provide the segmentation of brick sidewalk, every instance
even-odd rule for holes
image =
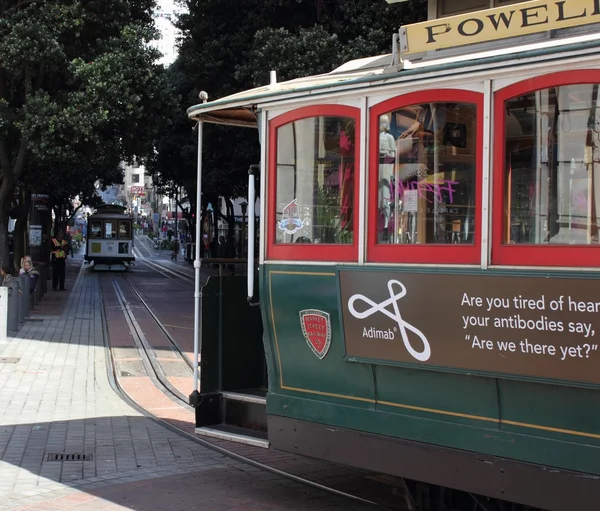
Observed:
[[[361,510],[371,508],[291,481],[226,457],[178,434],[131,408],[113,390],[108,380],[106,350],[101,311],[99,276],[84,269],[70,286],[61,314],[56,316],[58,301],[41,302],[37,321],[27,323],[17,336],[0,345],[0,356],[14,358],[7,363],[0,363],[0,510],[19,509],[51,510],[56,509],[128,509],[173,511],[187,509],[222,511],[308,510],[313,509]],[[48,454],[92,454],[92,461],[48,461]]]
[[[67,258],[65,283],[66,291],[56,291],[52,290],[51,279],[47,281],[47,293],[42,299],[30,312],[30,317],[35,318],[60,316],[63,312],[69,298],[70,293],[77,278],[83,262],[83,255],[77,253],[74,258]]]

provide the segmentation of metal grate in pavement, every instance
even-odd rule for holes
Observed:
[[[0,357],[0,364],[4,363],[7,364],[11,364],[11,363],[15,364],[19,362],[21,358],[17,357]]]
[[[59,462],[68,461],[93,461],[93,454],[69,453],[50,453],[47,457],[47,461],[61,461]]]

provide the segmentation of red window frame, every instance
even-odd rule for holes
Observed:
[[[492,255],[491,260],[493,265],[536,266],[591,267],[600,266],[600,245],[555,245],[503,244],[506,221],[504,211],[504,199],[505,193],[504,166],[506,151],[504,140],[505,126],[505,102],[519,95],[553,87],[583,84],[600,84],[600,70],[575,70],[549,74],[521,81],[496,91],[494,97],[494,131],[497,135],[494,150]]]
[[[367,260],[371,262],[394,263],[479,264],[481,259],[481,218],[483,143],[483,93],[457,89],[436,89],[407,94],[390,99],[370,108],[369,180],[369,210],[367,242],[368,246]],[[474,244],[461,246],[450,244],[407,245],[377,244],[378,204],[373,198],[378,188],[379,140],[379,115],[411,105],[430,103],[457,102],[474,104],[477,109],[476,160],[476,188]]]
[[[360,108],[342,105],[324,104],[297,109],[280,115],[269,121],[268,208],[267,221],[267,259],[276,260],[320,261],[327,262],[351,262],[358,261],[359,211],[360,144]],[[277,129],[282,126],[291,122],[307,118],[320,116],[350,117],[355,120],[355,159],[354,182],[354,204],[353,219],[354,231],[352,244],[303,244],[275,243],[276,237],[276,202],[277,180]]]

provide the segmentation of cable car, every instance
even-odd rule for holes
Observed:
[[[135,260],[133,253],[134,244],[132,224],[132,218],[125,213],[125,208],[117,205],[105,205],[97,207],[94,213],[87,219],[87,235],[86,252],[84,257],[85,261],[93,263],[93,270],[125,271]]]
[[[260,172],[250,171],[249,189],[248,304],[233,293],[244,293],[232,283],[200,293],[200,254],[196,252],[196,357],[202,348],[202,371],[189,401],[196,406],[197,433],[301,454],[402,477],[430,493],[436,509],[538,509],[564,511],[597,509],[600,498],[600,353],[596,333],[600,334],[600,7],[596,1],[488,3],[502,6],[478,11],[481,2],[462,2],[459,9],[472,11],[451,17],[435,10],[455,3],[431,1],[429,21],[403,27],[394,36],[393,54],[352,61],[329,73],[278,83],[273,74],[270,85],[190,107],[187,115],[198,124],[198,198],[201,194],[203,130],[215,123],[257,129],[261,146]],[[254,186],[258,176],[260,207],[259,271],[254,273]],[[213,323],[219,306],[229,311],[217,333]]]

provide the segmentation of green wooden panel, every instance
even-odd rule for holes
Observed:
[[[500,400],[503,420],[541,425],[555,429],[586,432],[597,435],[598,438],[569,434],[558,431],[545,431],[534,430],[530,433],[572,442],[591,445],[600,446],[600,421],[599,392],[591,389],[583,389],[553,385],[543,385],[527,382],[507,381],[500,381]],[[504,429],[510,431],[523,431],[523,427],[510,424],[503,424]]]
[[[377,393],[379,402],[388,402],[411,406],[456,413],[487,417],[493,419],[498,419],[499,415],[496,384],[494,378],[485,378],[430,371],[382,366],[377,366]],[[437,414],[433,414],[434,419],[463,423],[473,423],[472,419],[462,417]],[[427,418],[432,418],[431,412],[398,408],[398,413],[415,415]],[[491,422],[487,427],[494,427]]]
[[[262,387],[266,383],[265,364],[265,359],[263,351],[263,334],[260,310],[256,307],[251,307],[247,301],[247,280],[245,276],[230,276],[222,278],[222,292],[221,315],[223,354],[223,390],[238,390]]]
[[[211,276],[202,289],[202,339],[200,349],[201,362],[200,363],[200,389],[201,393],[208,393],[218,391],[218,350],[219,322],[215,320],[219,318],[218,294],[219,296],[219,284],[218,277]]]
[[[492,374],[474,375],[464,371],[444,371],[349,361],[344,359],[346,353],[340,316],[339,280],[333,267],[268,265],[261,268],[262,299],[261,305],[265,331],[264,341],[271,381],[267,404],[268,413],[351,429],[579,471],[600,475],[600,408],[596,406],[599,390],[571,385],[559,385]],[[305,309],[320,309],[331,315],[332,342],[329,354],[320,361],[308,347],[301,329],[299,311]],[[482,274],[479,270],[437,270],[431,273]],[[544,272],[555,277],[573,276],[568,274]],[[503,270],[495,275],[517,275]],[[531,276],[532,272],[519,271],[518,275]],[[382,268],[370,267],[360,269],[378,271]]]
[[[593,474],[600,475],[600,447],[584,445],[535,435],[522,434],[490,428],[472,426],[390,412],[388,408],[383,407],[377,410],[368,410],[346,405],[326,403],[310,398],[276,394],[269,394],[267,407],[268,413],[303,420],[393,437],[401,438],[418,442],[491,455]]]
[[[373,375],[371,367],[361,364],[348,365],[343,359],[345,355],[345,347],[340,326],[338,307],[337,277],[334,271],[328,269],[295,267],[291,269],[279,270],[268,267],[266,271],[267,289],[261,296],[269,297],[269,310],[268,319],[272,324],[270,330],[275,361],[281,360],[281,368],[283,391],[287,388],[301,389],[330,394],[330,396],[321,396],[322,399],[335,399],[335,395],[351,396],[370,400],[374,399]],[[299,313],[306,309],[318,309],[330,314],[331,324],[331,346],[327,355],[321,360],[313,353],[303,335]],[[356,401],[356,406],[373,406],[367,401]]]
[[[265,384],[265,359],[263,351],[263,333],[260,309],[249,305],[246,298],[247,289],[245,276],[211,276],[202,290],[201,386],[201,393],[207,393],[222,390],[230,391],[256,388]],[[222,350],[221,354],[222,388],[219,388],[219,343]]]

